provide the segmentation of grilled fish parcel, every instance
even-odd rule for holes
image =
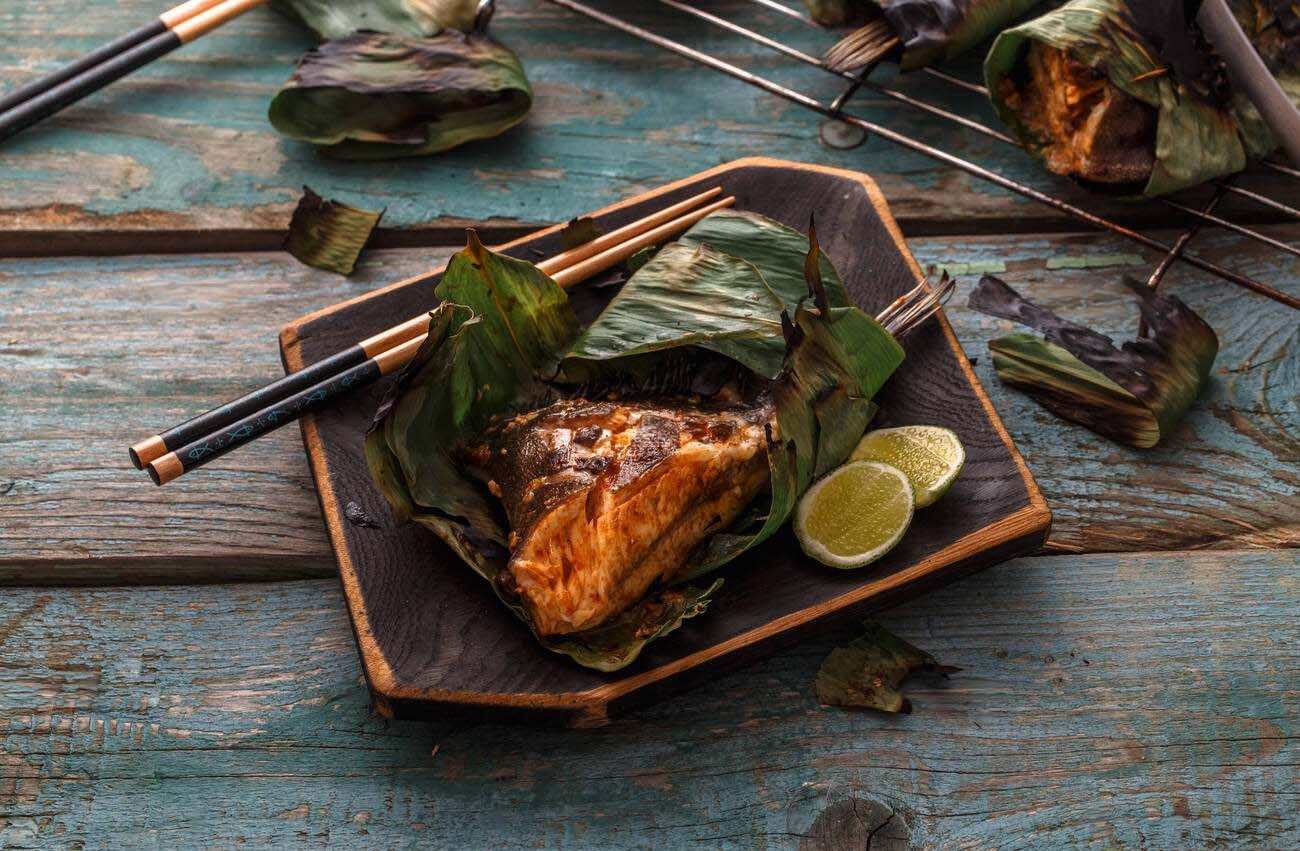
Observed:
[[[397,516],[426,526],[485,579],[545,647],[599,670],[615,670],[632,662],[644,645],[703,611],[720,581],[698,581],[780,529],[813,479],[846,459],[875,411],[870,399],[902,360],[902,349],[883,327],[852,306],[829,260],[799,232],[753,215],[722,211],[703,220],[636,272],[588,328],[580,328],[565,292],[533,265],[485,250],[471,233],[469,246],[453,258],[436,292],[443,303],[432,313],[429,339],[382,404],[365,444],[371,471]]]
[[[1074,0],[999,35],[985,62],[985,77],[995,110],[1027,149],[1039,157],[1050,171],[1107,191],[1130,195],[1161,195],[1243,170],[1249,161],[1270,154],[1278,144],[1252,104],[1229,84],[1225,69],[1195,25],[1196,4],[1178,0]],[[1300,102],[1300,3],[1269,0],[1229,0],[1229,7],[1291,99]]]

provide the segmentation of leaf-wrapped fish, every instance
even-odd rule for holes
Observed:
[[[770,536],[783,524],[812,478],[846,459],[873,412],[871,398],[902,360],[902,349],[878,323],[850,306],[828,262],[808,240],[772,221],[735,215],[703,219],[684,239],[672,264],[652,260],[582,335],[565,292],[530,264],[489,252],[474,240],[452,259],[437,292],[443,303],[433,314],[428,340],[382,407],[365,445],[372,474],[398,517],[426,525],[485,579],[546,647],[595,669],[612,670],[628,665],[646,644],[703,611],[717,584],[687,585]],[[746,315],[708,285],[701,263],[753,270],[746,292],[761,295]],[[786,288],[790,269],[807,266],[818,307],[796,302],[792,309],[763,281],[766,274]],[[727,326],[711,332],[699,323],[701,315],[727,315]],[[775,371],[769,368],[773,340],[784,352]],[[710,235],[728,251],[700,242],[701,235]],[[722,377],[707,389],[700,382],[705,374]],[[795,252],[772,250],[773,243],[796,247]]]
[[[846,71],[872,65],[882,60],[895,61],[904,70],[912,70],[949,60],[997,33],[1043,2],[1039,0],[864,0],[828,4],[821,0],[809,0],[810,8],[828,5],[833,8],[813,11],[814,17],[828,26],[863,20],[865,24],[831,48],[824,61],[831,70]]]
[[[272,125],[285,136],[318,144],[331,156],[348,159],[374,159],[438,153],[472,140],[495,137],[524,119],[532,103],[531,88],[515,53],[486,35],[447,30],[426,38],[361,31],[328,41],[303,56],[290,79],[274,98],[268,111]]]
[[[1194,5],[1172,0],[1073,0],[1000,35],[988,54],[984,70],[990,96],[999,115],[1026,148],[1040,158],[1049,170],[1092,186],[1126,194],[1161,195],[1242,170],[1250,159],[1265,156],[1277,143],[1248,100],[1231,89],[1222,66],[1194,24]],[[1279,15],[1283,5],[1260,0],[1230,0],[1235,15],[1291,98],[1300,102],[1300,28],[1285,26]]]

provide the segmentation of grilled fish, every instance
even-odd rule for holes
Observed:
[[[706,538],[729,525],[769,481],[765,426],[771,418],[770,405],[711,409],[687,403],[640,404],[570,399],[493,424],[464,454],[468,467],[503,504],[510,524],[508,577],[542,635],[565,635],[596,627],[635,604],[654,584],[671,581]]]
[[[1149,180],[1156,163],[1156,137],[1158,114],[1153,108],[1120,90],[1101,74],[1070,57],[1065,51],[1036,42],[1028,48],[1025,61],[1029,78],[1020,85],[1009,76],[1001,81],[1002,94],[1007,104],[1019,114],[1026,127],[1040,140],[1045,165],[1054,173],[1097,184],[1144,184]]]

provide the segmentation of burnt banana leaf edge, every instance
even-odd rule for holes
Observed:
[[[971,294],[968,305],[979,312],[1027,325],[1046,336],[1018,332],[991,340],[989,346],[999,379],[1027,393],[1051,411],[1115,441],[1140,449],[1152,448],[1173,430],[1206,385],[1220,345],[1216,333],[1201,317],[1176,297],[1154,294],[1136,280],[1126,282],[1138,296],[1140,313],[1151,329],[1151,336],[1115,345],[1110,337],[1064,319],[1030,302],[998,278],[986,274]]]
[[[633,662],[647,643],[673,631],[686,619],[702,613],[722,581],[689,585],[769,537],[786,522],[799,498],[815,478],[846,459],[875,411],[871,398],[904,359],[901,347],[879,324],[856,308],[832,306],[827,289],[843,290],[837,275],[829,288],[821,282],[830,261],[808,240],[806,269],[815,304],[797,303],[792,315],[774,301],[769,303],[778,320],[756,314],[754,323],[785,342],[789,351],[779,375],[769,383],[777,414],[769,433],[770,503],[755,508],[733,528],[715,536],[671,587],[654,591],[635,606],[601,627],[571,636],[549,637],[538,634],[523,606],[499,580],[508,562],[505,530],[486,490],[461,470],[455,454],[466,439],[482,431],[494,416],[534,409],[564,393],[556,381],[562,361],[581,333],[566,293],[533,265],[486,250],[471,232],[468,246],[452,258],[436,291],[442,304],[432,312],[429,337],[382,401],[365,441],[365,453],[376,485],[387,498],[398,522],[410,520],[428,528],[491,585],[499,597],[532,631],[541,645],[589,668],[613,672]],[[688,336],[654,356],[689,356],[700,341]],[[682,290],[681,318],[688,318],[705,294]],[[771,225],[794,232],[766,220],[751,227],[754,240],[771,239]],[[744,338],[765,349],[769,342],[755,335],[735,340],[743,359]],[[697,225],[705,234],[718,224],[707,218]],[[772,273],[778,279],[789,270],[786,261]],[[703,243],[692,253],[717,253]],[[735,238],[730,247],[743,251],[743,239]]]

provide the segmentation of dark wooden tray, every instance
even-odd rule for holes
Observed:
[[[882,410],[875,424],[937,423],[958,432],[969,454],[964,471],[941,502],[919,513],[902,543],[882,561],[860,571],[839,572],[805,560],[788,530],[724,570],[725,584],[707,612],[651,646],[633,666],[612,675],[587,670],[542,649],[482,580],[422,527],[394,525],[383,498],[372,485],[362,453],[362,437],[384,385],[357,395],[351,404],[302,420],[302,431],[376,710],[386,716],[517,715],[578,725],[600,724],[611,715],[652,701],[797,639],[836,617],[859,614],[898,602],[932,586],[1041,546],[1051,522],[1046,503],[973,372],[947,321],[939,319],[906,339],[907,360],[878,397]],[[782,161],[746,158],[592,213],[608,230],[716,184],[738,197],[738,209],[752,210],[803,230],[815,212],[822,245],[834,261],[856,303],[873,315],[921,276],[876,185],[864,174]],[[285,367],[293,371],[433,305],[440,269],[299,319],[282,329],[281,346]],[[510,255],[534,260],[560,251],[558,228],[549,228],[505,246]],[[358,509],[376,525],[356,522]]]

